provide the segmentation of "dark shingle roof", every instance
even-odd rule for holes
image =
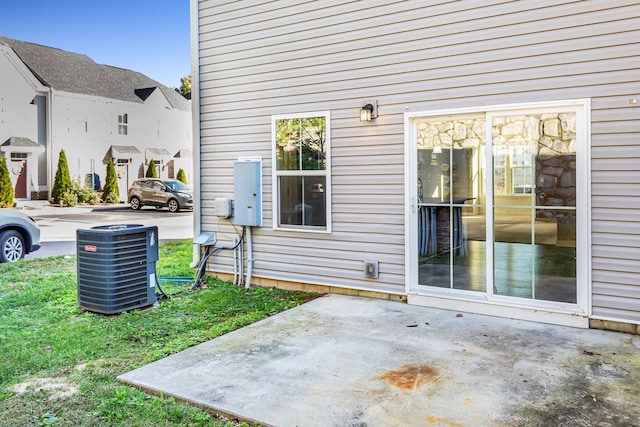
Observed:
[[[190,102],[174,90],[165,86],[141,73],[112,66],[97,64],[88,56],[41,45],[0,37],[0,43],[10,47],[43,84],[57,90],[115,99],[131,102],[142,102],[146,98],[141,98],[138,93],[149,96],[149,89],[157,87],[163,94],[173,108],[190,112]]]

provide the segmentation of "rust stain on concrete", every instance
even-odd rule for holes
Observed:
[[[451,427],[464,427],[464,425],[457,423],[454,422],[448,419],[441,417],[431,416],[427,416],[426,420],[431,424],[439,424]]]
[[[386,381],[394,387],[405,390],[410,390],[418,388],[428,383],[434,383],[439,382],[439,372],[434,368],[430,366],[422,364],[409,364],[401,367],[397,370],[391,370],[377,377]]]

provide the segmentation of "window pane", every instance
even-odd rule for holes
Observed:
[[[537,186],[537,198],[536,205],[541,206],[576,206],[576,120],[575,113],[561,113],[557,114],[547,114],[541,116],[541,126],[543,133],[537,144],[537,154],[535,160],[535,178]]]
[[[494,145],[494,151],[495,153],[493,162],[494,170],[494,195],[508,195],[508,185],[506,169],[507,162],[508,156],[508,150],[500,146]]]
[[[288,225],[317,226],[322,227],[326,226],[326,202],[325,187],[326,181],[325,177],[285,176],[279,177],[280,199],[280,225]]]
[[[454,241],[453,265],[453,288],[485,292],[486,288],[486,216],[484,207],[477,205],[454,205],[453,217],[454,223],[453,237]]]
[[[299,119],[284,119],[280,120],[276,120],[276,138],[277,160],[277,170],[299,170],[300,146],[299,124]]]
[[[494,292],[498,295],[512,296],[526,298],[532,298],[533,269],[532,262],[532,210],[528,208],[494,208]]]
[[[308,118],[276,119],[277,170],[326,170],[326,117],[310,117]]]
[[[531,194],[533,190],[534,186],[533,179],[533,171],[531,167],[525,167],[512,168],[513,194]]]
[[[446,288],[450,288],[451,284],[451,263],[450,250],[451,246],[450,231],[450,208],[446,206],[425,205],[420,207],[418,214],[419,242],[419,284]]]
[[[534,256],[535,278],[535,299],[549,300],[571,303],[576,303],[576,210],[561,210],[539,209],[536,212],[536,218],[534,227],[535,233],[535,251]]]

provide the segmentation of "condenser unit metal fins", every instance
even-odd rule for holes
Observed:
[[[77,271],[78,303],[79,307],[89,311],[107,314],[114,314],[155,304],[155,293],[156,275],[155,264],[158,258],[158,235],[156,226],[148,227],[128,224],[122,225],[106,226],[83,230],[77,230]]]

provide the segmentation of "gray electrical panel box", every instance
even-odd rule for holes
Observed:
[[[262,221],[262,204],[261,189],[262,185],[261,178],[261,160],[252,160],[239,160],[234,163],[234,224],[245,226],[260,226]]]

